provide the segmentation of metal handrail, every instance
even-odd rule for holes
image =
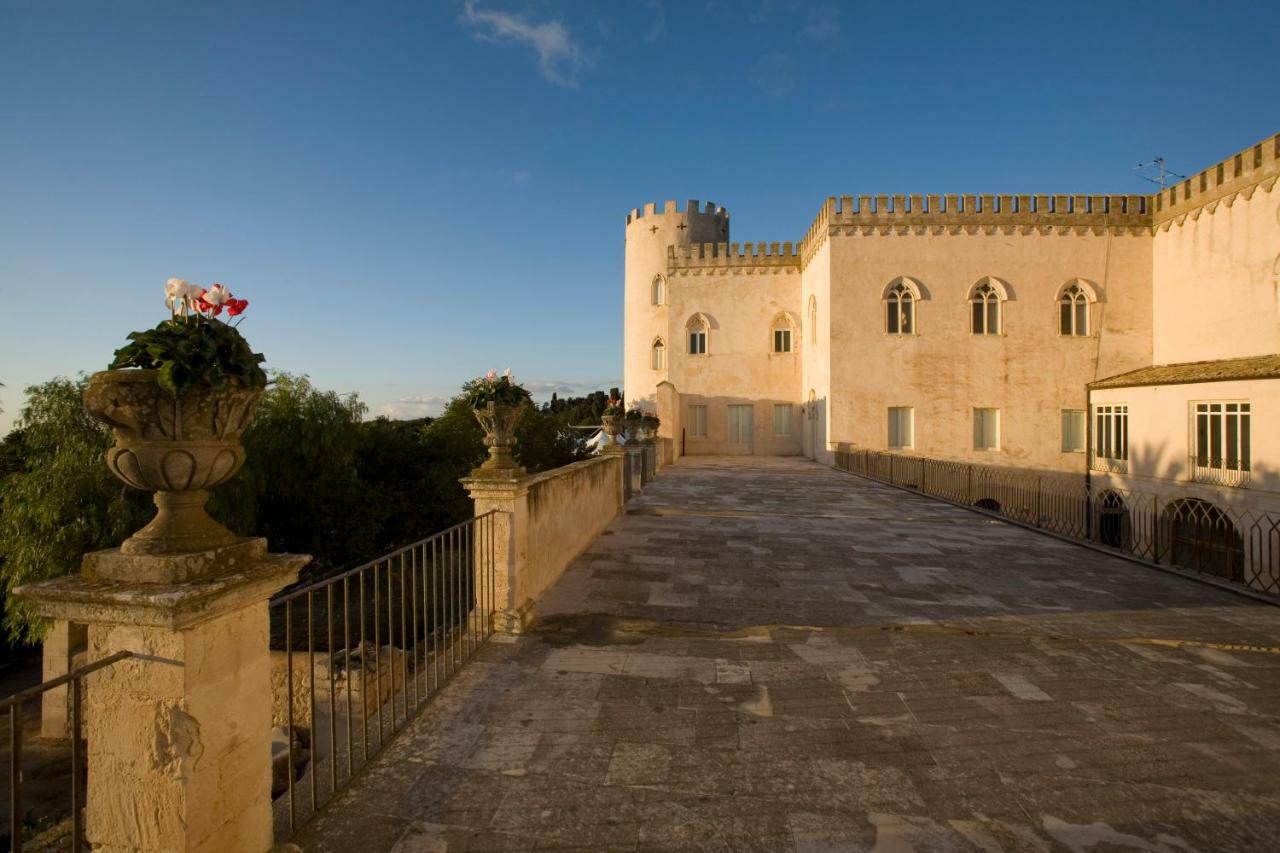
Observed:
[[[10,853],[20,853],[23,845],[22,776],[22,741],[21,716],[22,706],[49,691],[64,686],[69,686],[70,693],[71,733],[71,780],[70,805],[72,828],[71,840],[73,852],[84,848],[82,807],[84,799],[81,789],[83,772],[80,749],[83,721],[82,703],[83,695],[83,679],[89,675],[135,655],[129,651],[120,651],[96,661],[76,668],[65,674],[20,691],[0,700],[0,711],[8,711],[10,744]]]
[[[332,574],[322,576],[297,589],[286,589],[272,597],[270,603],[274,606],[299,597],[307,593],[321,588],[328,584],[356,575],[374,566],[445,537],[480,520],[497,514],[498,510],[492,510],[482,515],[465,520],[422,539],[347,570],[339,570]]]
[[[1140,492],[1120,485],[1075,478],[1069,473],[1006,468],[854,448],[845,445],[835,452],[836,468],[971,507],[1070,539],[1105,547],[1144,561],[1209,575],[1217,582],[1280,598],[1280,514],[1238,509],[1214,503],[1193,493],[1164,495]]]
[[[273,598],[269,605],[275,649],[284,651],[284,707],[273,706],[273,718],[283,718],[288,743],[285,791],[275,800],[277,841],[288,840],[347,788],[483,646],[495,629],[497,518],[501,513],[494,509],[353,568],[324,577]],[[310,761],[301,761],[296,733],[309,732]],[[324,670],[317,676],[317,657]]]

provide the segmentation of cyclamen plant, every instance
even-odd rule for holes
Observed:
[[[612,417],[622,416],[624,412],[622,401],[611,397],[607,401],[604,409],[602,413],[603,416],[614,416]]]
[[[638,408],[632,408],[626,412],[624,420],[636,422],[644,420],[646,413]]]
[[[172,277],[165,286],[165,302],[171,317],[150,330],[134,332],[127,336],[130,343],[117,350],[109,369],[141,368],[158,370],[157,383],[178,398],[195,389],[222,390],[232,384],[252,389],[266,388],[267,376],[261,365],[265,356],[253,351],[234,325],[218,319],[224,312],[230,317],[240,317],[248,306],[247,300],[237,298],[220,283],[206,289]]]
[[[530,392],[516,382],[508,368],[500,377],[495,371],[489,371],[485,376],[471,380],[464,384],[463,391],[469,405],[476,410],[486,408],[490,402],[500,405],[519,406],[532,400]]]

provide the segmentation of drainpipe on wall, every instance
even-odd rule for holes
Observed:
[[[1085,436],[1086,468],[1085,475],[1087,515],[1086,522],[1086,532],[1088,540],[1093,541],[1094,503],[1092,499],[1091,474],[1092,442],[1092,430],[1093,420],[1091,398],[1091,388],[1086,384],[1086,425]]]

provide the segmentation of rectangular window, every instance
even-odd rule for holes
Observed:
[[[1251,404],[1247,402],[1225,402],[1202,402],[1193,404],[1194,423],[1191,452],[1194,480],[1227,485],[1242,485],[1246,483],[1251,466]]]
[[[913,434],[914,430],[913,417],[913,407],[889,407],[888,412],[888,447],[896,449],[904,449],[913,447]]]
[[[706,354],[706,331],[693,331],[690,334],[689,354]]]
[[[707,433],[706,405],[689,405],[688,434],[693,437],[706,437]]]
[[[773,411],[774,435],[780,437],[788,437],[792,435],[792,411],[793,407],[789,404],[774,404]]]
[[[773,342],[773,349],[775,353],[787,353],[791,352],[791,329],[775,329],[773,333],[774,337]]]
[[[1123,473],[1127,471],[1128,449],[1128,410],[1126,404],[1108,404],[1094,406],[1093,462],[1096,469]]]
[[[1061,410],[1061,448],[1063,452],[1085,452],[1085,412],[1081,410]]]
[[[1000,410],[993,408],[974,408],[973,413],[973,437],[975,450],[999,450],[999,420]]]

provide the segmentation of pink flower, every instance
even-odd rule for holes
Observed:
[[[493,381],[497,379],[497,375],[496,371],[491,370],[485,375],[485,379],[489,381]]]

